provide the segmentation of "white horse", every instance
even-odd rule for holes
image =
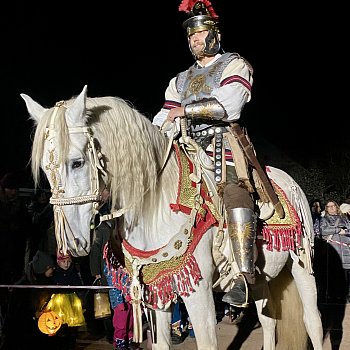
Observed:
[[[78,96],[67,101],[58,102],[54,107],[46,109],[25,94],[21,94],[36,128],[32,151],[32,167],[34,180],[37,185],[41,167],[50,182],[55,215],[55,231],[59,250],[69,250],[75,256],[88,255],[90,250],[90,224],[96,212],[102,190],[107,187],[111,194],[114,217],[119,217],[119,231],[122,236],[126,267],[131,277],[129,290],[133,299],[134,315],[138,315],[140,303],[154,309],[156,334],[152,350],[171,349],[170,329],[171,315],[170,305],[179,294],[184,301],[193,325],[198,349],[217,350],[215,309],[213,299],[213,278],[216,267],[213,257],[213,240],[217,247],[216,254],[225,253],[218,242],[224,238],[219,236],[220,220],[208,190],[193,169],[181,147],[176,147],[145,117],[123,100],[115,97],[88,98],[86,85]],[[260,322],[263,328],[265,350],[274,350],[276,345],[275,330],[279,315],[274,313],[268,282],[278,276],[284,267],[288,266],[299,293],[304,313],[304,324],[315,350],[322,350],[322,326],[316,302],[316,288],[311,266],[311,243],[312,223],[305,195],[292,178],[279,169],[267,167],[269,177],[285,194],[293,212],[298,216],[301,233],[298,240],[293,237],[285,251],[280,246],[281,241],[267,220],[264,231],[264,240],[258,236],[259,257],[257,263],[257,281],[253,292]],[[230,282],[220,277],[217,288],[227,289]],[[297,322],[289,330],[295,343],[301,337],[294,333]],[[141,326],[136,319],[135,335]],[[180,191],[181,184],[187,184],[184,191]],[[296,345],[294,349],[302,349],[302,345]],[[142,339],[136,334],[137,341]],[[296,309],[297,304],[291,306]]]

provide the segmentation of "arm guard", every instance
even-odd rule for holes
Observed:
[[[209,99],[189,104],[185,106],[184,111],[186,117],[191,118],[196,118],[216,120],[222,120],[227,115],[222,105],[214,98]]]

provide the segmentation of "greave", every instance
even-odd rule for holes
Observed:
[[[228,231],[232,246],[234,257],[241,273],[245,273],[254,276],[255,266],[255,260],[254,247],[256,235],[256,216],[253,210],[246,208],[235,208],[227,210],[228,222]]]

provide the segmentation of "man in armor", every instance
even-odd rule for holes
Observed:
[[[183,0],[178,10],[187,12],[190,16],[182,25],[186,29],[189,48],[196,62],[188,69],[180,73],[170,81],[165,93],[165,102],[162,108],[154,117],[153,124],[162,127],[165,121],[173,122],[185,117],[190,127],[191,137],[207,151],[212,151],[215,161],[215,181],[222,196],[227,215],[228,229],[234,255],[239,271],[234,278],[233,288],[223,296],[223,301],[238,307],[247,307],[249,303],[249,286],[255,282],[255,248],[256,222],[255,203],[253,199],[252,190],[237,176],[238,170],[233,162],[234,155],[225,135],[230,134],[230,124],[239,120],[243,107],[251,98],[252,77],[253,71],[249,63],[237,53],[224,53],[221,48],[218,24],[218,18],[213,9],[210,2],[205,0],[199,1]]]

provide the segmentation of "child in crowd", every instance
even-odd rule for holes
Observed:
[[[138,344],[132,342],[133,336],[133,313],[132,306],[123,294],[122,291],[117,288],[109,289],[109,294],[111,305],[113,309],[113,324],[114,328],[113,343],[115,347],[115,350],[135,350],[140,349]],[[127,273],[122,272],[122,267],[112,251],[110,241],[105,244],[104,253],[105,266],[104,271],[109,286],[116,286],[114,282],[120,278],[123,285],[127,285],[129,277]]]
[[[85,325],[85,321],[82,304],[83,296],[80,290],[76,292],[72,289],[66,288],[68,289],[60,289],[58,293],[52,295],[50,300],[45,309],[56,312],[62,318],[62,326],[56,335],[61,337],[67,349],[73,349],[76,342],[77,332],[79,326]],[[73,262],[72,257],[69,253],[65,254],[58,252],[57,255],[57,266],[55,272],[52,277],[53,284],[68,286],[82,286],[83,284],[81,277],[77,268]]]

